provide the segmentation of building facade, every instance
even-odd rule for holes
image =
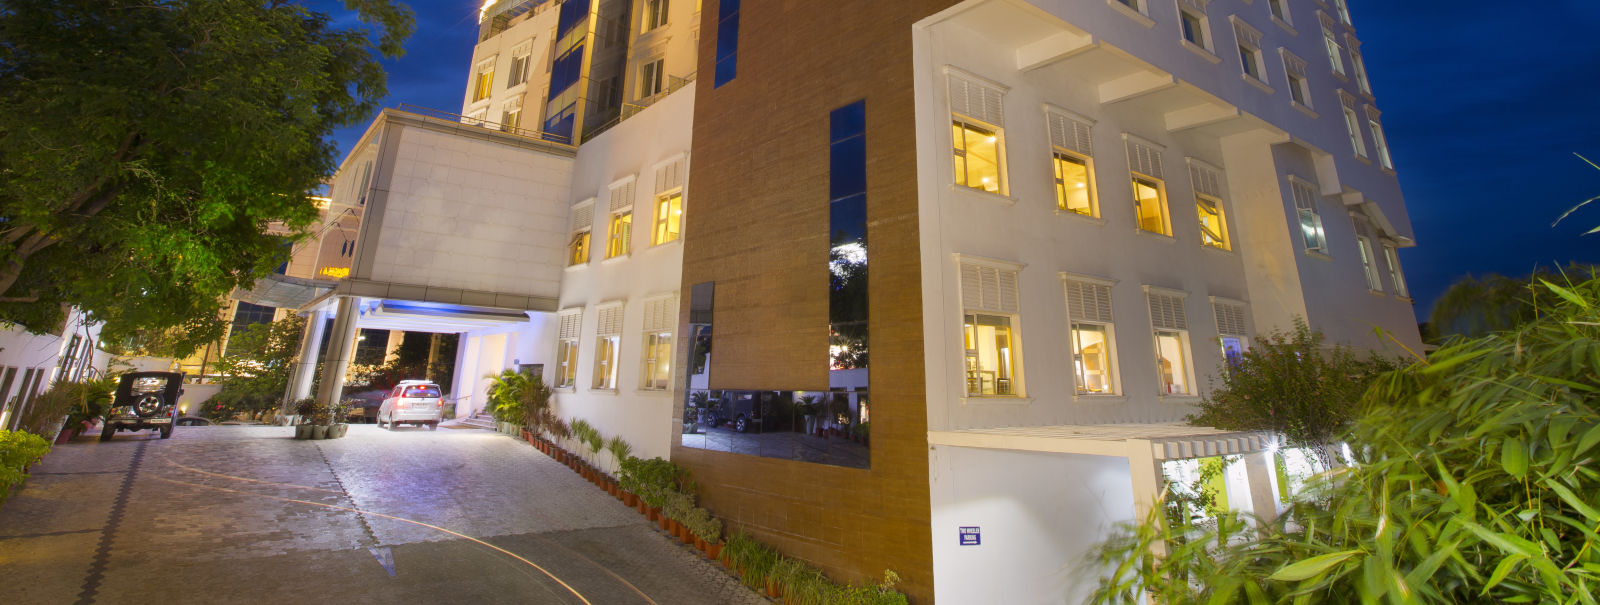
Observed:
[[[1222,505],[1272,517],[1305,457],[1275,448],[1273,437],[1182,425],[1226,363],[1260,336],[1302,320],[1339,344],[1394,353],[1421,345],[1396,250],[1415,242],[1344,0],[919,0],[833,4],[571,0],[502,0],[485,6],[460,114],[444,120],[386,111],[335,177],[367,198],[348,277],[301,312],[338,314],[332,342],[360,326],[410,325],[463,333],[457,385],[506,368],[536,368],[555,389],[557,412],[632,442],[638,455],[669,457],[695,473],[702,503],[727,523],[850,582],[897,571],[914,601],[976,602],[1003,590],[1015,602],[1080,602],[1099,572],[1082,557],[1114,524],[1150,513],[1161,489],[1218,468]],[[484,381],[458,392],[458,414],[482,407]]]

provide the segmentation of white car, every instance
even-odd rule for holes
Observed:
[[[383,401],[379,409],[376,420],[378,426],[393,429],[400,424],[427,425],[431,431],[436,429],[441,419],[443,403],[442,394],[438,385],[429,381],[415,380],[407,380],[399,383]]]

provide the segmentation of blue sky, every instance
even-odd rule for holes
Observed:
[[[1348,0],[1419,245],[1400,253],[1420,319],[1425,319],[1434,299],[1453,282],[1467,274],[1525,275],[1537,265],[1600,261],[1600,234],[1584,237],[1581,233],[1600,224],[1600,203],[1553,228],[1550,223],[1571,206],[1600,193],[1600,172],[1574,156],[1576,152],[1600,163],[1600,78],[1600,0],[1548,0],[1538,3],[1479,0],[1445,3],[1410,0]],[[403,58],[389,62],[389,107],[403,103],[458,112],[477,29],[475,0],[430,0],[410,3],[418,14],[418,27]],[[334,133],[345,150],[365,129],[365,124]]]

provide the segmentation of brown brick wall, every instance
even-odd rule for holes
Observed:
[[[702,502],[722,518],[789,554],[817,564],[837,580],[860,581],[894,568],[915,603],[933,602],[914,138],[911,25],[915,21],[955,3],[951,0],[840,0],[825,2],[746,0],[741,5],[737,79],[713,89],[717,0],[703,6],[690,183],[686,211],[683,293],[696,283],[716,281],[715,337],[710,387],[745,389],[826,389],[827,383],[828,126],[831,109],[865,98],[867,122],[872,445],[871,471],[674,447],[673,458],[691,469],[701,486]]]

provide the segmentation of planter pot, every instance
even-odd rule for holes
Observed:
[[[660,516],[659,513],[655,513],[656,517],[656,521],[661,529],[665,531],[671,531],[671,520],[663,516]]]
[[[77,431],[76,429],[62,429],[53,444],[63,444],[67,443],[76,435]]]
[[[693,542],[697,550],[699,550],[702,554],[706,553],[708,545],[706,541],[698,536],[694,536]]]
[[[312,425],[302,424],[295,426],[295,439],[299,439],[303,440],[311,438],[313,427]]]
[[[619,488],[620,496],[625,505],[630,508],[638,508],[638,500],[636,495],[630,492],[624,491]]]
[[[703,549],[709,558],[715,561],[720,561],[723,547],[722,543],[707,543],[705,548]]]
[[[692,545],[695,540],[694,534],[686,528],[681,528],[679,538],[682,543],[686,545]]]
[[[312,427],[311,440],[322,440],[326,438],[328,427],[323,425],[317,425]]]
[[[349,424],[337,424],[329,427],[327,439],[343,438],[347,433],[349,428]]]
[[[641,500],[639,503],[639,511],[646,516],[648,521],[653,523],[658,521],[659,517],[657,509],[648,506]]]
[[[780,597],[780,588],[776,579],[770,577],[766,579],[766,592],[769,597],[774,599]]]

